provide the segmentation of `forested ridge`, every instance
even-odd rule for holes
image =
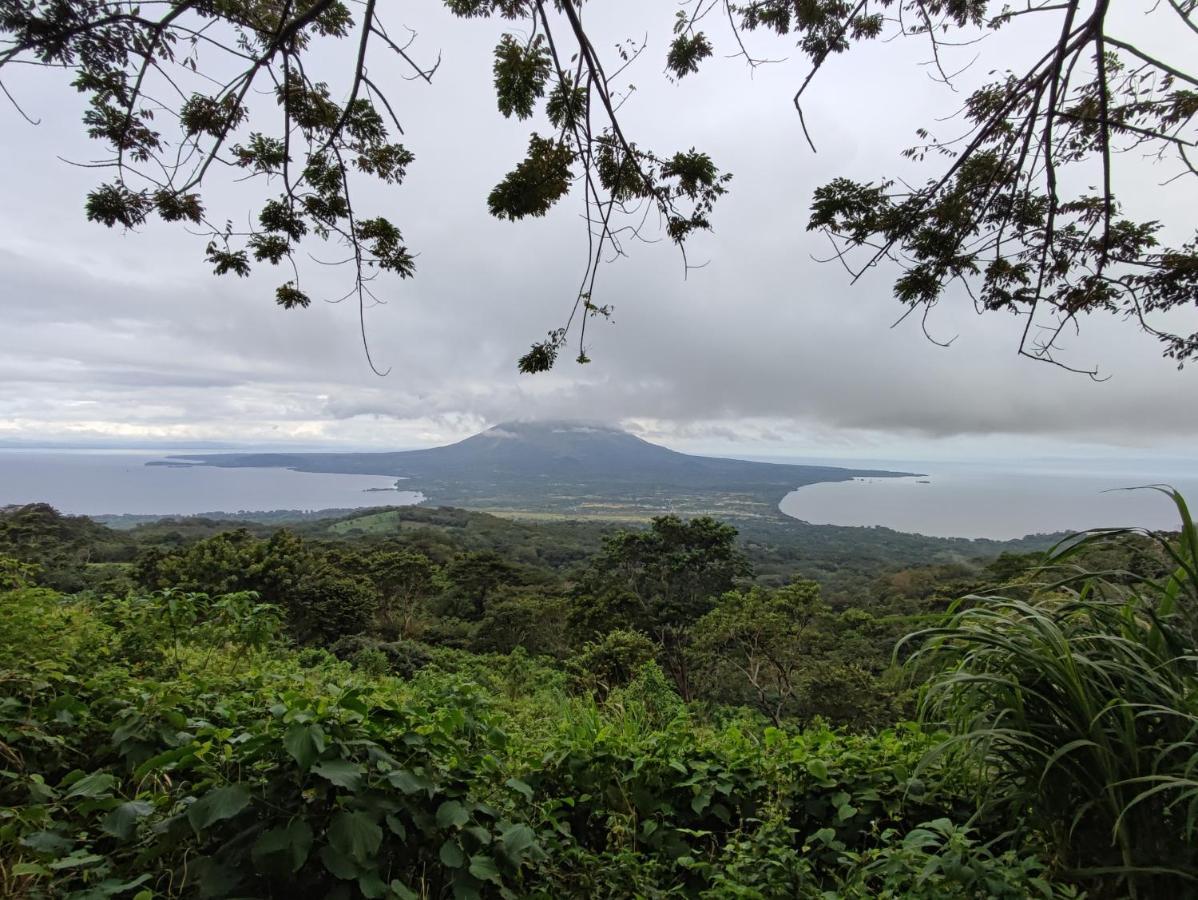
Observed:
[[[184,518],[114,529],[37,504],[0,511],[0,894],[21,897],[1075,897],[1184,895],[1194,884],[1195,743],[1195,532],[1180,497],[1181,533],[1096,532],[1052,549],[904,565],[903,556],[809,579],[803,563],[833,565],[825,549],[780,551],[711,518],[658,517],[646,528],[623,529],[591,523],[523,524],[453,509],[392,509],[271,524]]]

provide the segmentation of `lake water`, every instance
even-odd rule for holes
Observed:
[[[1053,461],[1020,466],[906,461],[879,463],[868,467],[928,473],[918,478],[868,479],[805,486],[787,495],[779,505],[785,514],[815,524],[878,526],[933,536],[1008,539],[1034,534],[1112,526],[1132,526],[1174,530],[1179,526],[1176,511],[1170,499],[1154,491],[1126,491],[1119,488],[1156,483],[1170,483],[1198,507],[1198,466],[1175,462],[1120,465],[1106,461]]]
[[[816,524],[882,526],[930,535],[1008,539],[1032,533],[1076,530],[1109,525],[1131,525],[1167,529],[1176,527],[1176,515],[1168,499],[1152,491],[1104,491],[1140,484],[1167,482],[1181,489],[1198,508],[1198,464],[1043,462],[1020,465],[895,461],[851,462],[820,459],[820,463],[928,473],[920,478],[868,479],[805,486],[787,495],[779,505],[785,514]],[[168,453],[145,451],[0,450],[0,505],[47,501],[65,513],[162,515],[290,509],[309,510],[416,504],[424,498],[418,491],[394,491],[395,479],[383,476],[302,473],[284,469],[145,466],[146,462],[163,460]]]
[[[164,459],[167,454],[142,451],[61,451],[0,449],[0,505],[46,502],[65,513],[91,515],[114,514],[155,515],[277,510],[311,510],[416,504],[424,498],[419,492],[393,490],[397,479],[381,476],[302,473],[284,469],[147,466],[147,462]],[[188,451],[178,450],[169,454],[183,454]]]

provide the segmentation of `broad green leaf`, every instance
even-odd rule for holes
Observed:
[[[402,840],[407,838],[407,830],[401,820],[395,815],[386,815],[385,821],[390,831]]]
[[[300,869],[307,859],[313,842],[313,832],[307,822],[301,819],[296,819],[287,826],[268,830],[259,837],[251,851],[252,860],[259,870],[266,872],[277,872],[281,869],[286,872],[294,873]]]
[[[396,771],[388,775],[389,782],[404,793],[409,795],[424,791],[431,792],[435,785],[426,777],[407,771]]]
[[[118,784],[118,779],[110,773],[98,772],[86,776],[74,782],[65,798],[81,797],[86,798],[96,798],[110,795],[113,789]]]
[[[73,868],[86,867],[105,860],[105,857],[97,854],[87,854],[82,852],[78,852],[62,859],[55,860],[47,864],[49,869],[57,871]]]
[[[15,876],[21,876],[44,877],[51,874],[49,869],[39,863],[29,862],[21,862],[13,865],[10,871]]]
[[[197,747],[193,744],[185,744],[185,745],[169,750],[152,757],[141,764],[134,771],[134,778],[139,781],[143,780],[148,774],[157,770],[170,770],[176,768],[180,762],[195,756]]]
[[[187,812],[188,819],[194,829],[198,832],[220,821],[233,817],[242,811],[250,802],[251,797],[248,790],[243,785],[233,784],[210,791],[190,806]]]
[[[358,887],[363,896],[371,900],[375,900],[384,896],[387,891],[387,885],[376,871],[372,871],[360,874],[357,880]]]
[[[527,800],[532,801],[534,794],[533,789],[525,782],[519,779],[512,777],[505,782],[506,786],[522,794]]]
[[[455,875],[453,882],[453,892],[454,900],[477,900],[481,899],[480,883],[466,872],[460,872]]]
[[[122,880],[118,878],[106,878],[96,883],[87,890],[79,893],[72,894],[72,900],[98,900],[102,898],[126,896],[128,892],[150,880],[151,876],[148,872],[143,874],[131,880]],[[152,900],[151,891],[143,890],[134,896],[134,900]]]
[[[242,877],[240,867],[235,867],[212,857],[200,858],[194,865],[189,867],[189,875],[194,876],[201,898],[223,899],[235,894]]]
[[[284,747],[302,769],[307,771],[323,751],[324,747],[323,733],[319,726],[314,724],[296,722],[289,727],[284,739]]]
[[[439,852],[439,857],[443,865],[449,868],[460,868],[465,862],[465,856],[455,840],[451,838],[445,841],[442,845]]]
[[[129,801],[114,808],[105,818],[101,826],[101,831],[126,841],[133,836],[138,820],[150,814],[153,810],[153,804],[143,801]]]
[[[481,826],[476,825],[464,829],[464,832],[471,835],[478,841],[481,846],[488,846],[492,841],[492,836],[489,830]]]
[[[476,855],[471,858],[469,868],[470,874],[482,881],[491,881],[497,884],[501,884],[500,872],[492,858],[484,855]]]
[[[439,828],[445,829],[451,827],[460,828],[466,824],[470,816],[463,804],[456,800],[447,800],[440,805],[436,813],[436,821]]]
[[[517,824],[504,829],[501,833],[500,839],[509,858],[517,862],[525,851],[535,843],[535,833],[529,826],[522,824]]]
[[[362,771],[360,766],[347,760],[335,759],[317,763],[310,769],[313,773],[347,790],[356,791],[360,789],[361,783]]]
[[[63,856],[70,852],[76,842],[53,831],[43,830],[28,834],[20,839],[20,844],[42,854],[50,856]]]
[[[319,854],[320,858],[328,872],[338,879],[349,880],[358,878],[358,869],[353,860],[330,843],[322,847]]]
[[[372,820],[368,814],[360,811],[351,812],[343,811],[334,817],[328,829],[327,835],[331,845],[350,858],[360,863],[364,863],[374,855],[381,843],[383,835],[380,826]]]

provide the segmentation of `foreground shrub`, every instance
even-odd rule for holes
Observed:
[[[813,898],[919,886],[926,896],[987,897],[994,884],[1039,893],[1040,866],[1020,847],[995,852],[951,834],[935,846],[917,837],[924,822],[964,822],[973,812],[971,786],[957,769],[918,766],[941,738],[911,726],[872,735],[848,735],[820,726],[796,734],[741,716],[719,727],[699,720],[652,661],[603,701],[571,694],[565,677],[524,654],[488,657],[443,650],[410,681],[377,675],[323,652],[288,650],[251,629],[256,600],[191,597],[170,607],[168,595],[136,602],[73,601],[41,589],[0,594],[0,894],[33,898],[168,897],[563,898],[690,897]],[[118,609],[137,614],[124,624],[113,615]]]
[[[992,597],[969,597],[947,625],[921,634],[929,641],[916,655],[940,660],[942,672],[927,685],[922,711],[926,720],[949,724],[957,737],[942,750],[974,768],[986,807],[1004,816],[1012,829],[1047,834],[1065,873],[1093,884],[1100,895],[1153,897],[1192,894],[1198,890],[1198,666],[1193,625],[1198,604],[1198,535],[1182,498],[1170,491],[1183,520],[1179,540],[1155,536],[1177,566],[1167,578],[1155,580],[1129,572],[1093,574],[1074,566],[1078,553],[1124,531],[1096,531],[1051,553],[1039,592],[1027,600]]]

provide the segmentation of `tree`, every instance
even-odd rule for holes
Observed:
[[[975,0],[683,0],[664,56],[671,79],[698,77],[720,38],[752,68],[767,63],[746,43],[751,38],[795,45],[808,62],[793,101],[798,114],[815,76],[832,56],[868,41],[911,36],[928,42],[933,76],[951,86],[953,47],[1026,26],[1037,51],[1022,70],[992,69],[993,79],[971,89],[945,137],[919,127],[907,164],[930,163],[934,173],[921,184],[896,176],[866,181],[840,177],[815,190],[809,228],[824,232],[854,279],[883,260],[896,264],[895,299],[921,318],[955,291],[970,298],[980,312],[1006,311],[1025,317],[1019,352],[1060,366],[1058,339],[1088,312],[1119,312],[1162,342],[1164,354],[1182,364],[1198,355],[1198,334],[1172,330],[1159,314],[1192,307],[1198,297],[1198,238],[1167,245],[1166,222],[1131,219],[1116,198],[1130,154],[1160,162],[1164,184],[1193,177],[1198,76],[1120,32],[1109,0],[1029,0],[1019,7]],[[137,228],[152,216],[200,229],[215,273],[244,276],[259,262],[287,267],[275,300],[288,309],[312,302],[301,284],[300,250],[314,238],[342,243],[359,314],[374,294],[377,275],[412,276],[415,262],[396,223],[356,204],[364,178],[396,185],[408,175],[414,156],[395,138],[402,130],[392,98],[372,67],[380,52],[396,58],[413,80],[432,81],[440,56],[420,61],[412,38],[398,39],[379,0],[172,0],[148,6],[125,0],[0,0],[0,75],[7,77],[24,64],[62,68],[90,102],[83,124],[110,153],[96,165],[112,174],[86,198],[88,218],[111,227]],[[644,232],[654,212],[664,233],[682,249],[691,234],[706,229],[730,178],[697,148],[660,153],[641,147],[621,124],[619,78],[648,48],[651,39],[623,41],[607,59],[584,24],[582,0],[443,0],[454,15],[510,22],[494,51],[494,90],[502,116],[538,120],[526,154],[487,197],[491,215],[512,221],[543,215],[573,191],[581,194],[589,254],[567,317],[518,361],[522,372],[547,370],[576,331],[579,362],[587,362],[586,322],[611,311],[594,292],[599,265]],[[255,207],[252,227],[241,231],[206,206],[205,191],[223,168],[265,182],[275,194]],[[1155,32],[1178,44],[1198,33],[1198,5],[1191,0],[1141,0]],[[307,64],[339,41],[353,49],[339,85],[313,80]],[[257,90],[273,96],[274,108],[253,102]]]
[[[584,644],[574,661],[579,682],[601,699],[606,698],[612,690],[627,685],[645,665],[656,657],[657,645],[648,636],[633,630],[617,629],[604,634],[600,639]]]
[[[712,608],[716,598],[733,587],[736,579],[751,575],[751,566],[735,544],[736,528],[703,516],[685,522],[675,515],[656,517],[646,532],[623,531],[605,539],[602,551],[595,557],[576,588],[574,623],[598,636],[619,628],[643,632],[653,638],[661,649],[663,665],[674,679],[683,699],[690,700],[693,694],[686,650],[691,639],[691,626]]]
[[[284,610],[290,635],[300,642],[330,644],[342,636],[360,633],[369,626],[377,606],[377,593],[365,577],[341,571],[288,530],[277,531],[269,540],[258,540],[243,528],[199,541],[175,553],[151,552],[139,560],[137,578],[146,588],[204,594],[211,597],[253,591],[263,602]]]
[[[488,601],[501,587],[523,585],[523,578],[518,569],[494,551],[487,550],[461,554],[450,563],[446,570],[446,577],[456,598],[467,603],[469,617],[476,621],[484,617]]]
[[[381,625],[387,630],[407,639],[418,638],[428,612],[427,603],[444,589],[444,580],[438,567],[424,554],[404,549],[398,551],[386,550],[376,551],[366,559],[367,572],[379,593],[378,613]]]
[[[753,689],[760,709],[779,727],[788,706],[792,706],[801,687],[800,672],[812,651],[811,644],[821,617],[827,618],[830,609],[820,600],[818,584],[811,582],[797,582],[782,588],[770,591],[756,586],[746,591],[734,591],[724,595],[717,606],[695,625],[695,642],[698,648],[715,657],[730,661]]]
[[[566,626],[567,610],[565,601],[558,596],[530,590],[510,594],[488,603],[471,646],[476,652],[513,653],[518,647],[533,655],[561,657],[566,655],[569,645]]]

